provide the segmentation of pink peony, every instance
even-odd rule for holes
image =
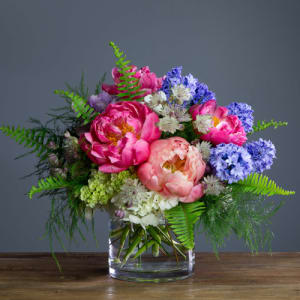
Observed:
[[[162,84],[163,78],[158,78],[155,73],[151,72],[148,66],[144,67],[137,71],[137,67],[133,65],[129,71],[127,72],[136,72],[136,74],[132,77],[139,78],[139,84],[141,87],[145,92],[144,96],[151,94],[159,90],[162,86]],[[106,92],[111,95],[117,95],[119,91],[118,90],[117,84],[120,83],[120,77],[123,75],[119,73],[117,68],[113,68],[112,71],[112,76],[115,84],[113,85],[102,84],[102,89]]]
[[[158,116],[145,105],[137,102],[124,101],[108,105],[104,113],[98,115],[92,123],[90,128],[90,132],[83,133],[80,138],[80,144],[83,151],[85,151],[90,159],[99,166],[99,170],[106,173],[116,173],[124,170],[133,165],[139,165],[148,159],[149,153],[149,143],[159,138],[161,134],[160,130],[155,125],[159,120]]]
[[[150,155],[147,162],[139,166],[137,173],[140,180],[148,189],[158,192],[167,197],[179,197],[181,202],[193,202],[203,196],[203,189],[202,185],[197,183],[204,174],[206,165],[202,159],[201,155],[197,148],[191,145],[184,139],[180,137],[170,137],[172,138],[158,140],[153,142],[150,147]]]
[[[190,112],[194,121],[195,119],[196,121],[197,115],[208,115],[212,116],[212,126],[206,134],[201,134],[201,139],[210,142],[215,145],[222,143],[232,143],[237,145],[242,146],[247,140],[246,134],[241,122],[237,116],[233,115],[228,115],[228,110],[226,107],[218,106],[215,100],[209,100],[203,104],[195,105],[190,108]]]

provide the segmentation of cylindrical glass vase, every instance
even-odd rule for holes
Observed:
[[[139,225],[119,221],[112,219],[110,223],[109,254],[109,273],[111,277],[123,280],[139,282],[166,282],[173,281],[190,277],[193,273],[194,268],[195,256],[193,250],[188,250],[180,243],[176,240],[170,228],[166,225],[161,225],[157,227],[151,226],[144,228]]]

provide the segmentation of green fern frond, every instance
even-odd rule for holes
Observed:
[[[264,121],[264,120],[262,121],[258,120],[256,125],[253,126],[253,131],[249,133],[249,135],[255,132],[258,132],[266,129],[270,127],[273,127],[275,129],[282,126],[286,126],[289,124],[286,122],[280,121],[276,121],[272,120],[268,122]]]
[[[130,60],[126,60],[126,55],[112,42],[110,42],[110,46],[113,48],[116,59],[117,57],[116,65],[119,72],[122,76],[119,77],[120,81],[117,85],[119,91],[117,95],[121,100],[126,101],[139,100],[144,93],[141,89],[139,85],[139,79],[134,77],[137,72],[130,72],[131,67],[130,66]]]
[[[93,114],[95,113],[94,109],[87,104],[87,100],[72,92],[61,90],[55,90],[54,93],[63,97],[70,99],[72,103],[72,107],[76,113],[77,114],[77,118],[81,118],[84,120],[84,124],[91,122],[93,118]]]
[[[9,136],[15,140],[18,144],[23,145],[27,148],[32,148],[31,154],[32,153],[37,153],[37,155],[43,159],[44,159],[49,151],[47,145],[50,141],[47,135],[47,131],[46,130],[30,129],[23,128],[19,126],[15,128],[14,126],[2,126],[0,129],[6,136]]]
[[[47,191],[60,189],[70,187],[76,188],[77,183],[72,181],[68,181],[60,176],[54,177],[51,176],[44,179],[40,179],[38,182],[37,186],[32,186],[32,187],[28,194],[28,195],[31,200],[34,194],[43,192]]]
[[[231,185],[234,187],[240,188],[245,192],[249,192],[258,195],[264,195],[268,196],[277,195],[286,195],[284,196],[295,194],[295,192],[293,191],[284,190],[284,189],[276,185],[276,183],[263,174],[254,173],[252,174],[251,174],[245,179],[234,184]]]
[[[204,203],[199,201],[191,203],[181,203],[177,206],[165,212],[165,216],[178,239],[187,249],[194,249],[194,226],[197,221],[204,210]]]

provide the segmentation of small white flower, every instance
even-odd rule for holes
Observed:
[[[192,96],[192,95],[189,88],[185,87],[182,83],[171,88],[171,90],[173,98],[177,100],[176,102],[181,105],[186,101],[190,100]]]
[[[197,115],[196,119],[193,123],[194,128],[197,129],[198,132],[204,134],[208,133],[209,129],[214,126],[213,125],[212,117],[209,115]]]
[[[167,105],[167,99],[166,95],[163,91],[159,91],[159,92],[152,94],[148,95],[145,97],[144,98],[144,102],[152,109],[157,113],[161,113],[165,105]]]
[[[183,130],[184,128],[185,127],[181,124],[179,122],[176,118],[168,116],[164,116],[166,117],[161,118],[157,124],[157,125],[161,131],[168,132],[172,133],[173,134],[178,130]]]
[[[197,149],[198,149],[201,154],[203,160],[207,161],[209,159],[212,145],[210,144],[212,143],[205,141],[200,142],[202,143],[198,143],[195,145]]]
[[[209,176],[204,177],[205,188],[204,193],[208,195],[215,195],[217,196],[224,191],[225,187],[223,183],[219,181],[219,179],[215,176],[211,175],[207,175]]]

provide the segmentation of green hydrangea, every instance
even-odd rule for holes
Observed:
[[[80,191],[80,199],[85,202],[88,207],[94,208],[98,204],[102,205],[106,205],[111,198],[116,194],[120,192],[121,187],[126,179],[134,176],[129,170],[123,171],[119,173],[111,174],[103,173],[97,170],[93,170],[90,177],[88,181],[88,185],[82,187]]]

